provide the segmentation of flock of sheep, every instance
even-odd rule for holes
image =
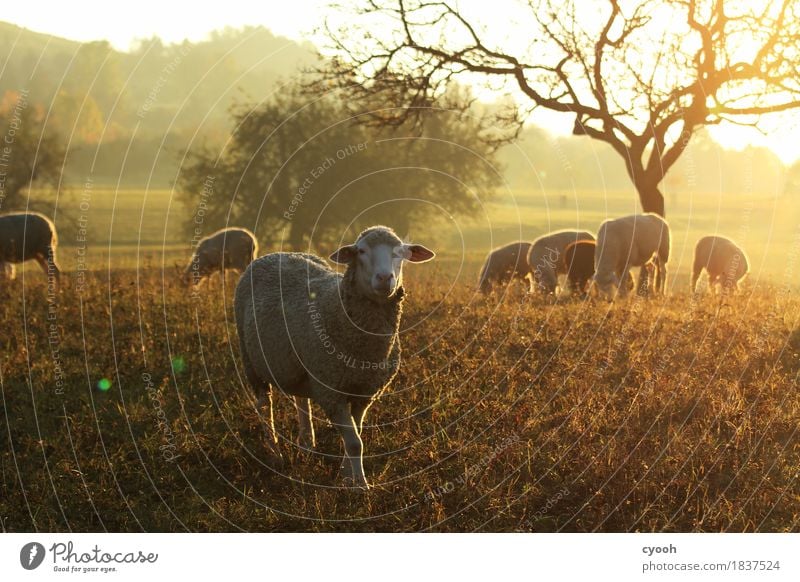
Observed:
[[[405,243],[389,227],[377,226],[364,230],[353,243],[340,248],[328,258],[345,269],[337,272],[321,257],[303,253],[272,253],[256,258],[258,247],[254,234],[244,228],[226,228],[200,241],[184,274],[184,281],[196,284],[209,275],[230,268],[243,272],[235,289],[234,308],[244,373],[257,398],[256,409],[265,419],[269,464],[278,467],[283,462],[276,438],[272,408],[273,387],[292,397],[298,414],[300,447],[311,450],[315,445],[311,400],[317,403],[340,434],[344,445],[343,475],[357,487],[368,487],[363,466],[362,429],[366,410],[395,377],[400,366],[401,348],[398,334],[404,297],[401,272],[405,262],[420,263],[434,259],[434,253],[422,245]],[[550,295],[557,291],[559,275],[566,275],[572,293],[583,294],[596,287],[598,293],[624,296],[635,288],[630,268],[640,267],[639,291],[651,287],[663,294],[670,251],[669,224],[654,213],[603,221],[597,235],[584,231],[558,231],[531,242],[516,242],[491,251],[480,274],[479,289],[487,293],[495,286],[529,278],[531,287]],[[13,264],[35,259],[56,285],[60,274],[56,261],[57,236],[53,222],[38,213],[19,213],[0,216],[0,261],[6,274],[13,279]],[[722,236],[703,237],[696,246],[692,283],[693,289],[702,270],[706,268],[712,286],[719,284],[726,290],[734,289],[748,271],[746,255],[736,244]]]
[[[538,290],[545,294],[556,294],[559,275],[565,275],[571,292],[582,296],[592,292],[607,297],[625,297],[635,286],[631,268],[640,267],[638,290],[642,295],[651,292],[664,294],[671,242],[669,225],[661,216],[649,213],[606,220],[601,224],[596,237],[588,231],[562,230],[545,235],[532,242],[514,242],[495,249],[488,254],[479,278],[479,289],[486,294],[498,286],[504,286],[514,280],[529,281],[531,292]],[[695,248],[691,287],[695,292],[701,272],[706,269],[712,293],[719,287],[726,293],[735,290],[748,271],[749,266],[746,254],[734,241],[722,236],[710,235],[700,238]]]

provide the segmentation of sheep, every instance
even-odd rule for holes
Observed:
[[[267,442],[270,464],[281,465],[282,458],[277,446],[272,409],[272,387],[294,397],[299,423],[299,442],[302,448],[313,449],[315,442],[310,399],[318,404],[338,431],[344,443],[343,473],[346,479],[363,488],[369,487],[364,473],[362,431],[366,411],[393,379],[399,369],[401,350],[398,332],[405,292],[402,283],[403,260],[421,264],[434,258],[434,253],[421,245],[404,243],[389,227],[375,226],[362,231],[354,244],[343,246],[329,257],[333,262],[347,266],[342,275],[317,256],[301,253],[271,253],[254,260],[241,277],[234,294],[234,308],[244,373],[257,397],[257,409],[267,408]]]
[[[596,241],[582,240],[570,243],[565,249],[564,254],[564,261],[566,265],[568,283],[571,292],[574,294],[584,295],[588,283],[594,275],[594,260]]]
[[[691,288],[693,292],[697,292],[697,283],[703,269],[707,271],[709,279],[709,286],[715,293],[717,285],[721,286],[723,292],[731,292],[737,289],[741,280],[747,275],[749,268],[747,255],[739,245],[730,239],[722,236],[709,235],[701,238],[696,245],[695,250]]]
[[[511,281],[516,280],[524,281],[530,273],[527,258],[531,246],[530,242],[516,241],[497,248],[489,252],[482,268],[479,279],[479,290],[483,293],[488,293],[495,285],[504,285]]]
[[[33,259],[37,261],[53,286],[57,291],[60,284],[61,270],[56,260],[56,251],[58,243],[58,238],[55,226],[51,220],[42,214],[33,212],[21,212],[0,215],[0,260],[3,264],[3,271],[6,278],[11,279],[15,277],[14,263],[21,263]]]
[[[594,280],[602,294],[609,296],[618,289],[621,297],[625,297],[629,290],[627,285],[619,285],[622,278],[627,278],[632,266],[640,266],[640,292],[650,279],[649,271],[651,262],[655,271],[655,292],[664,293],[667,270],[666,266],[670,253],[670,233],[668,223],[659,215],[652,213],[646,213],[607,220],[602,223],[598,232]]]
[[[186,284],[192,283],[196,285],[216,271],[224,277],[225,269],[233,269],[241,273],[254,260],[258,251],[258,244],[254,234],[248,229],[237,227],[232,227],[219,230],[200,241],[197,246],[190,261],[183,274],[183,279]]]
[[[596,241],[580,240],[569,244],[566,248],[564,253],[564,257],[567,270],[567,277],[570,290],[573,294],[577,294],[581,296],[585,296],[587,292],[587,286],[591,282],[595,272],[594,265],[594,260],[596,248]],[[634,286],[633,276],[629,273],[628,278],[628,289],[632,290]]]
[[[531,291],[536,287],[545,294],[554,294],[558,285],[558,275],[567,273],[567,268],[564,258],[564,251],[569,244],[578,241],[584,240],[595,241],[594,235],[588,231],[562,230],[549,233],[536,239],[531,246],[528,256],[529,268],[532,274],[532,280]]]

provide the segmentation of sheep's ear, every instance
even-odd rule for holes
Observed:
[[[357,249],[355,245],[348,245],[343,247],[342,247],[329,256],[329,259],[334,262],[340,264],[350,264],[354,260],[357,255]]]
[[[405,259],[411,262],[420,263],[429,261],[435,257],[435,253],[423,246],[418,244],[403,244],[403,254]]]

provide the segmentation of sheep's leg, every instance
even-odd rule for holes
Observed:
[[[655,287],[656,293],[662,295],[665,293],[665,289],[667,274],[667,269],[666,264],[662,259],[657,259],[655,266],[656,270]]]
[[[622,283],[627,287],[628,292],[635,290],[636,285],[634,277],[629,271],[626,276],[621,279]]]
[[[325,403],[320,403],[331,421],[338,431],[344,443],[345,454],[342,466],[342,472],[345,480],[352,481],[357,487],[368,488],[368,484],[364,474],[363,463],[363,444],[354,421],[349,402],[340,401]]]
[[[709,271],[709,277],[708,281],[709,287],[711,291],[712,296],[716,296],[718,292],[719,276],[716,274],[711,274]]]
[[[647,264],[640,266],[638,285],[637,286],[637,294],[643,297],[649,295],[650,283],[650,272]]]
[[[61,271],[56,261],[56,251],[55,247],[50,246],[48,249],[46,261],[49,268],[55,279],[56,289],[58,290],[60,287],[60,281]]]
[[[732,295],[736,288],[736,281],[734,281],[732,276],[731,276],[726,273],[722,281],[722,294],[726,296]]]
[[[625,282],[631,275],[630,274],[631,265],[626,263],[623,268],[620,272],[616,279],[615,284],[616,289],[617,287],[617,292],[622,299],[627,298],[629,290]]]
[[[253,366],[246,350],[243,345],[241,354],[245,376],[252,387],[257,397],[256,410],[259,416],[263,418],[262,411],[266,414],[266,444],[269,451],[268,456],[267,463],[276,468],[282,466],[283,459],[277,444],[277,437],[275,432],[272,393],[271,385],[260,378]]]
[[[702,266],[696,264],[693,269],[692,279],[691,284],[691,289],[693,293],[697,293],[697,284],[700,276],[702,272]]]
[[[585,278],[587,277],[581,277],[579,284],[579,296],[582,298],[586,298],[588,294],[588,288],[591,281],[591,277]]]
[[[536,284],[535,279],[533,273],[529,273],[527,277],[528,287],[528,293],[534,293],[536,288]]]
[[[577,295],[579,293],[580,279],[579,277],[573,276],[572,277],[568,276],[567,279],[567,288],[571,296]]]
[[[722,288],[723,294],[728,295],[732,295],[737,285],[737,281],[735,278],[735,266],[733,263],[729,263],[726,267],[721,276],[722,282]]]
[[[555,295],[557,291],[559,281],[558,280],[558,275],[555,269],[549,269],[546,279],[546,291],[548,295]]]
[[[46,254],[47,255],[37,254],[35,258],[37,262],[41,267],[48,279],[48,285],[52,284],[55,291],[57,292],[60,287],[60,270],[55,260],[55,251],[52,247],[48,247]]]
[[[369,407],[370,401],[367,399],[358,399],[351,402],[351,415],[355,423],[358,434],[361,435],[363,431],[363,424],[367,408]]]
[[[278,446],[278,441],[275,429],[273,406],[272,392],[269,385],[266,385],[266,389],[260,392],[257,399],[257,410],[260,416],[264,413],[267,427],[266,443],[269,450],[268,460],[268,464],[274,467],[282,467],[283,459]]]
[[[311,450],[315,447],[315,434],[313,424],[313,419],[310,399],[294,396],[294,403],[297,410],[299,427],[299,436],[298,440],[301,447]]]

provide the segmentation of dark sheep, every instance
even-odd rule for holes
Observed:
[[[701,238],[696,245],[691,286],[693,292],[697,291],[697,282],[704,268],[708,272],[710,292],[715,293],[717,286],[721,287],[723,292],[728,293],[738,289],[740,281],[746,276],[749,270],[748,258],[744,250],[736,243],[730,239],[722,236],[709,235]]]
[[[61,272],[56,260],[56,252],[58,241],[55,226],[51,220],[42,214],[31,212],[26,213],[13,213],[0,216],[0,262],[6,277],[10,279],[14,278],[14,264],[35,259],[57,290],[59,285]]]
[[[223,275],[225,270],[232,269],[242,273],[256,257],[258,250],[258,245],[254,233],[244,228],[232,227],[217,231],[200,241],[183,275],[185,284],[192,283],[196,285],[217,271]]]
[[[588,284],[594,275],[594,261],[596,242],[589,240],[581,240],[570,243],[565,249],[564,254],[564,258],[567,270],[567,276],[569,288],[572,294],[584,295]]]
[[[499,247],[491,251],[487,256],[479,278],[479,290],[483,293],[488,293],[496,286],[503,286],[514,280],[524,281],[530,274],[530,268],[528,262],[528,256],[531,246],[530,242],[517,241]]]
[[[569,244],[579,240],[595,240],[594,235],[587,231],[561,230],[546,234],[536,239],[532,244],[528,257],[528,261],[532,279],[531,291],[537,289],[545,295],[554,295],[559,287],[558,275],[566,274],[566,264],[564,260],[564,251]]]
[[[580,296],[585,296],[589,290],[595,272],[594,261],[597,243],[590,240],[580,240],[572,243],[566,247],[564,254],[568,283],[571,293]],[[628,273],[627,291],[633,290],[635,284],[634,279],[632,274]]]

